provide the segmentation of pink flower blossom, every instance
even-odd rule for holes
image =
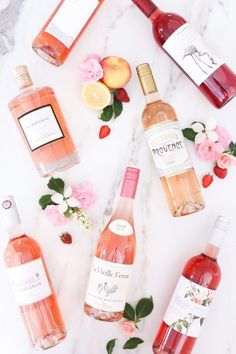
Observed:
[[[78,207],[81,208],[87,209],[93,205],[96,199],[91,187],[88,183],[83,183],[78,186],[72,186],[72,196],[77,200],[79,204]]]
[[[218,139],[218,143],[220,143],[224,146],[224,150],[223,151],[227,150],[227,148],[228,148],[231,141],[231,137],[229,132],[224,128],[220,126],[217,126],[215,130],[217,133],[219,137]]]
[[[125,320],[121,322],[120,328],[122,333],[126,336],[131,337],[135,335],[137,331],[135,324],[133,321],[131,321]]]
[[[55,225],[64,225],[68,223],[68,219],[63,215],[59,212],[58,207],[59,206],[53,205],[48,205],[45,210],[44,212],[46,216],[49,220],[49,221]]]
[[[86,57],[85,61],[80,65],[80,82],[82,83],[95,82],[100,80],[103,76],[103,69],[100,63],[101,59],[97,54],[90,54],[90,55]]]
[[[217,160],[217,164],[220,168],[224,169],[228,169],[231,165],[232,163],[231,156],[228,154],[227,153],[223,153],[223,154],[219,156]]]
[[[207,139],[202,143],[197,145],[196,148],[197,153],[198,157],[202,160],[213,161],[213,162],[217,160],[219,156],[223,153],[224,149],[224,146],[219,142],[215,143]]]

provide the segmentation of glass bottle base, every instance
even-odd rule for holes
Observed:
[[[192,202],[187,202],[185,203],[184,203],[174,210],[172,214],[175,217],[177,217],[189,215],[195,213],[204,209],[205,205],[203,204],[199,204]]]
[[[121,320],[123,316],[123,312],[109,312],[101,310],[96,309],[86,304],[84,306],[84,311],[88,316],[97,320],[103,321],[106,322],[115,322]]]
[[[80,162],[77,152],[75,152],[75,153],[64,158],[60,160],[54,161],[53,163],[45,165],[41,165],[39,164],[37,169],[41,177],[45,177],[53,175],[56,171],[57,172],[63,171],[76,165]]]
[[[65,332],[60,329],[57,329],[45,336],[36,340],[34,344],[34,348],[38,350],[46,350],[51,348],[57,345],[64,340],[66,336],[66,332]]]
[[[59,66],[63,64],[60,60],[59,61],[58,54],[49,46],[44,46],[46,45],[41,46],[39,45],[35,45],[37,46],[33,46],[34,51],[42,58],[48,62],[56,66]]]

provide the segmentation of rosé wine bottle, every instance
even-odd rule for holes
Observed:
[[[33,42],[32,46],[36,53],[48,62],[57,66],[62,65],[81,36],[102,4],[104,0],[62,0]]]
[[[15,68],[14,72],[17,84],[22,93],[9,102],[9,108],[36,167],[40,175],[43,177],[51,175],[55,172],[64,170],[78,163],[79,159],[73,142],[67,127],[60,107],[53,90],[49,87],[34,88],[30,75],[26,66],[22,65]]]
[[[10,282],[17,302],[27,330],[32,343],[33,347],[39,350],[44,350],[53,347],[62,341],[66,337],[66,332],[62,317],[57,302],[49,275],[45,263],[39,244],[33,239],[25,235],[22,229],[21,221],[12,195],[0,199],[0,208],[7,227],[10,238],[9,242],[4,253],[4,257]]]
[[[188,354],[192,353],[193,348],[202,328],[221,278],[221,271],[217,261],[218,253],[229,227],[229,220],[220,216],[216,220],[208,245],[203,253],[190,259],[185,266],[176,288],[172,297],[153,345],[153,351],[155,354],[159,353],[178,354]]]
[[[148,142],[152,156],[163,185],[164,189],[172,215],[176,217],[188,215],[204,209],[204,204],[199,183],[187,149],[182,131],[174,110],[169,104],[164,102],[160,99],[156,85],[149,64],[145,63],[138,66],[137,71],[141,86],[146,99],[147,104],[142,115],[142,121],[146,138]]]
[[[122,318],[128,292],[133,265],[135,257],[136,245],[135,233],[133,219],[133,201],[135,197],[139,176],[140,170],[135,168],[127,167],[124,178],[123,183],[120,200],[118,206],[111,219],[103,231],[99,240],[95,256],[93,260],[92,269],[90,274],[85,301],[84,310],[86,314],[98,320],[112,322],[120,320]]]
[[[149,18],[153,26],[153,34],[156,41],[200,89],[207,98],[218,108],[220,108],[230,101],[236,94],[236,76],[226,64],[221,60],[217,58],[204,42],[201,37],[185,19],[174,13],[169,13],[163,12],[150,0],[131,0],[142,12],[145,16]]]

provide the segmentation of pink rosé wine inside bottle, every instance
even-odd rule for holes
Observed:
[[[62,0],[57,7],[33,42],[32,47],[38,55],[50,63],[57,66],[62,65],[85,30],[101,6],[104,0]]]
[[[208,244],[204,252],[190,259],[185,266],[176,288],[169,304],[162,323],[155,339],[153,346],[153,353],[183,354],[188,354],[192,353],[193,348],[205,322],[213,299],[221,278],[221,271],[217,261],[217,257],[221,246],[229,227],[229,220],[219,215],[217,219]]]
[[[152,23],[153,29],[153,33],[155,40],[190,78],[199,88],[208,99],[218,108],[220,108],[230,101],[236,95],[236,76],[226,64],[222,60],[218,59],[214,53],[210,50],[201,37],[185,19],[175,13],[163,12],[150,0],[132,0],[132,1]]]
[[[52,88],[46,87],[34,88],[33,83],[29,74],[26,66],[21,65],[15,68],[14,73],[17,85],[21,92],[20,94],[9,102],[9,108],[36,167],[40,175],[43,177],[51,175],[55,172],[64,170],[73,166],[79,162],[78,155],[67,127],[60,107],[54,92]]]
[[[62,341],[66,335],[66,331],[54,292],[52,285],[39,244],[33,239],[24,234],[19,215],[14,200],[12,196],[8,196],[0,199],[0,207],[10,238],[9,242],[4,253],[4,258],[10,283],[12,288],[27,330],[32,343],[33,347],[39,350],[44,350],[53,347]]]
[[[112,322],[120,320],[122,318],[128,292],[133,265],[135,257],[136,243],[133,216],[133,202],[135,197],[139,176],[139,169],[127,167],[125,174],[119,203],[111,219],[101,234],[97,247],[95,256],[93,260],[85,301],[84,310],[86,314],[98,320]]]

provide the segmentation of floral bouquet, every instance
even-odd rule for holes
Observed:
[[[196,122],[192,123],[191,127],[183,130],[184,137],[195,143],[196,154],[200,160],[213,162],[214,165],[213,170],[215,175],[221,179],[225,178],[228,172],[228,168],[233,165],[236,165],[236,145],[231,139],[230,133],[224,128],[216,124],[215,120],[211,119],[204,123],[200,122]],[[204,176],[202,181],[203,187],[207,188],[213,181],[213,177],[210,173]]]
[[[54,194],[48,194],[44,195],[39,199],[39,203],[49,221],[54,225],[66,225],[70,220],[78,222],[83,229],[88,230],[91,228],[91,223],[89,219],[86,214],[86,210],[94,204],[95,200],[95,196],[90,185],[87,183],[82,183],[78,185],[69,185],[65,187],[65,184],[63,180],[59,178],[51,178],[47,186],[51,190],[55,192]]]

